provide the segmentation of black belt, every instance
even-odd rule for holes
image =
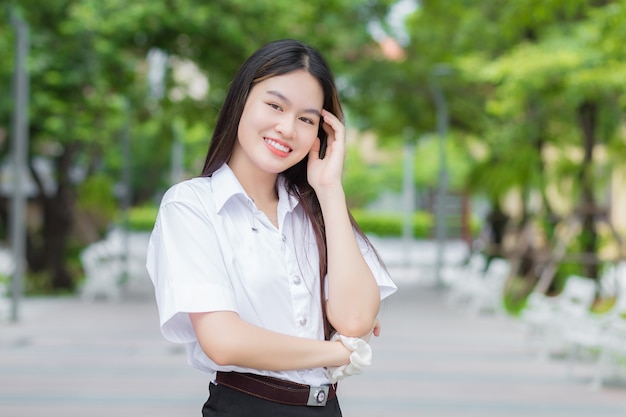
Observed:
[[[313,386],[296,383],[272,377],[247,373],[229,372],[217,372],[216,379],[217,383],[247,394],[260,398],[279,403],[290,405],[319,406],[325,406],[327,401],[336,397],[336,385]]]

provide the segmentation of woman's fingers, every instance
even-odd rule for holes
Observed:
[[[327,149],[336,149],[337,147],[334,143],[340,143],[342,148],[344,147],[345,139],[345,128],[342,122],[332,113],[324,109],[322,111],[323,119],[323,123],[322,127],[327,134]],[[345,152],[341,151],[343,158]]]
[[[341,121],[333,114],[326,110],[322,110],[322,127],[327,134],[326,149],[323,159],[319,159],[319,151],[321,143],[318,137],[315,141],[309,153],[308,174],[308,178],[309,182],[318,193],[323,189],[330,187],[334,188],[341,183],[341,178],[345,156],[345,146],[344,127]]]
[[[309,161],[315,161],[319,159],[319,152],[321,148],[321,142],[319,138],[316,138],[309,152]]]
[[[379,320],[377,319],[376,318],[372,332],[374,336],[378,337],[380,335],[381,329],[381,325]]]
[[[328,135],[332,137],[333,140],[344,140],[344,126],[342,122],[332,113],[324,109],[322,110],[323,122],[323,128]]]

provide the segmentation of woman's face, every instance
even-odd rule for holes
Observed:
[[[324,98],[323,91],[318,81],[307,72],[302,70],[289,73],[267,79],[255,85],[249,93],[238,127],[238,137],[229,164],[234,170],[244,168],[248,170],[277,174],[284,171],[301,161],[309,152],[317,137],[321,118],[320,114]]]

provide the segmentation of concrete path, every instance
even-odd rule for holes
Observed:
[[[610,385],[595,391],[588,388],[592,370],[589,366],[577,366],[575,376],[568,375],[566,363],[556,360],[543,361],[529,348],[522,325],[511,318],[493,315],[471,316],[461,307],[447,307],[443,290],[437,290],[415,270],[395,271],[401,289],[382,308],[383,335],[373,341],[374,363],[365,374],[348,379],[340,385],[339,394],[345,417],[403,416],[460,417],[530,416],[535,417],[626,417],[626,386]],[[150,296],[134,294],[114,303],[102,301],[86,302],[76,298],[31,298],[24,300],[19,324],[0,322],[0,417],[29,417],[41,415],[56,417],[133,417],[200,416],[210,377],[188,367],[183,349],[164,340],[158,330],[156,308]]]
[[[383,334],[373,341],[374,363],[366,374],[355,377],[341,388],[343,408],[346,416],[372,417],[377,416],[474,417],[611,417],[626,416],[626,385],[609,384],[600,390],[591,390],[590,382],[594,367],[577,365],[570,374],[565,360],[542,360],[533,349],[520,322],[505,316],[483,315],[468,315],[463,308],[446,307],[443,293],[430,287],[415,285],[405,285],[400,288],[399,294],[383,308]]]

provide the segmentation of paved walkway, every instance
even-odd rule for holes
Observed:
[[[610,385],[598,391],[591,390],[589,382],[594,370],[589,366],[575,366],[573,375],[567,372],[568,368],[564,360],[541,360],[529,345],[521,323],[509,317],[492,315],[470,316],[461,308],[446,307],[443,293],[428,286],[406,285],[401,287],[398,295],[383,310],[383,335],[373,342],[375,361],[366,374],[356,377],[341,388],[345,416],[503,417],[597,417],[626,417],[626,386]]]
[[[521,324],[511,318],[491,315],[469,316],[463,308],[445,306],[443,290],[437,290],[416,272],[396,270],[400,291],[384,304],[382,313],[383,335],[373,341],[374,363],[365,374],[345,380],[338,389],[345,417],[404,416],[455,417],[529,416],[536,417],[626,417],[626,386],[611,385],[595,391],[588,388],[592,368],[579,366],[574,376],[568,375],[565,362],[555,360],[541,361],[528,347]],[[200,416],[201,405],[205,401],[209,377],[188,367],[183,349],[164,340],[158,331],[156,308],[149,295],[134,294],[114,304],[102,301],[84,302],[76,298],[31,298],[23,301],[20,323],[0,323],[0,417],[30,417],[38,415],[57,417],[138,417]]]

